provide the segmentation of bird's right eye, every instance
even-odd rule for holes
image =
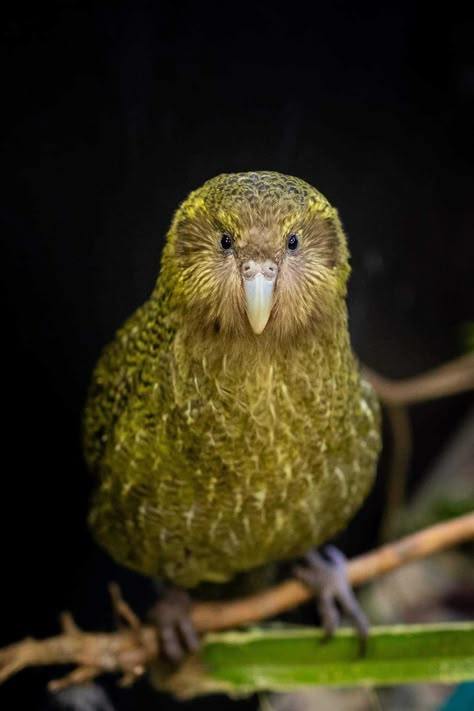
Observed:
[[[233,243],[232,238],[228,233],[223,233],[221,237],[220,243],[223,250],[225,251],[229,251],[232,247]]]

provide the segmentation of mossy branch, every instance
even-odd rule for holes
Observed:
[[[156,632],[154,626],[141,624],[120,595],[116,585],[111,592],[116,611],[127,624],[128,628],[109,633],[90,633],[79,630],[68,613],[62,616],[62,634],[45,640],[27,639],[0,650],[0,682],[30,666],[71,664],[77,667],[62,679],[49,683],[52,690],[91,680],[100,674],[112,672],[122,674],[121,683],[127,685],[143,674],[158,659],[159,651]],[[359,585],[402,565],[459,543],[474,539],[474,512],[449,521],[435,525],[351,560],[348,564],[348,575],[352,585]],[[304,585],[296,580],[290,580],[255,595],[225,603],[207,602],[196,603],[192,610],[193,623],[201,634],[257,622],[280,613],[309,599],[311,595]],[[199,663],[195,659],[194,676]]]

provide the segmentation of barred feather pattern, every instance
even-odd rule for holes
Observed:
[[[332,318],[321,318],[315,327],[302,329],[300,336],[271,347],[271,332],[260,339],[249,332],[238,336],[210,331],[200,332],[199,325],[188,318],[181,288],[180,264],[175,255],[176,225],[183,216],[178,210],[165,249],[160,277],[150,300],[133,315],[104,352],[94,372],[84,419],[86,459],[98,478],[89,521],[96,538],[118,562],[146,575],[163,577],[187,588],[207,581],[223,583],[240,573],[274,561],[290,558],[324,542],[347,524],[364,500],[372,484],[380,445],[380,410],[371,386],[362,379],[350,346],[345,303],[339,292]],[[185,208],[194,216],[196,200]]]

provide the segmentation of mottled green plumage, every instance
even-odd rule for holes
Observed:
[[[160,274],[151,298],[130,318],[104,352],[94,373],[85,414],[85,445],[87,461],[99,479],[89,520],[95,536],[117,561],[147,575],[162,576],[188,588],[204,581],[225,582],[237,573],[269,562],[298,555],[330,538],[350,520],[371,487],[380,444],[378,404],[369,385],[362,380],[350,347],[345,300],[349,253],[336,211],[321,194],[303,181],[276,173],[262,172],[218,176],[190,195],[175,215],[164,250]],[[270,320],[261,335],[254,335],[246,316],[241,273],[243,260],[269,258],[279,266]],[[235,243],[231,255],[219,247],[222,232],[231,234]],[[300,245],[293,255],[286,247],[289,233],[298,233]]]

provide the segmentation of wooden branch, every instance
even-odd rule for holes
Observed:
[[[474,539],[474,512],[430,527],[392,543],[387,544],[370,553],[358,557],[348,562],[347,571],[349,580],[354,587],[412,561],[462,541]],[[193,621],[199,631],[214,631],[252,623],[278,614],[309,600],[312,594],[303,584],[296,580],[289,580],[258,594],[239,600],[223,603],[201,603],[194,606],[192,616]]]
[[[373,386],[382,402],[393,405],[409,405],[460,393],[474,389],[474,354],[469,353],[432,370],[415,377],[397,381],[388,379],[367,367],[362,368],[363,375]]]
[[[52,690],[91,680],[102,673],[117,672],[122,674],[121,684],[129,684],[144,673],[147,667],[157,659],[159,651],[155,627],[148,625],[139,625],[135,616],[121,596],[117,587],[113,587],[112,595],[116,613],[129,624],[129,628],[110,633],[85,633],[78,629],[68,613],[62,616],[62,634],[45,640],[27,639],[0,650],[0,683],[28,666],[75,664],[76,668],[62,679],[49,683]],[[358,557],[348,563],[348,577],[353,585],[359,585],[402,565],[456,544],[474,539],[474,512],[436,525]],[[275,615],[310,599],[311,594],[303,584],[295,580],[290,580],[250,597],[224,603],[208,602],[196,603],[192,610],[192,620],[200,633],[221,630],[259,621]]]

